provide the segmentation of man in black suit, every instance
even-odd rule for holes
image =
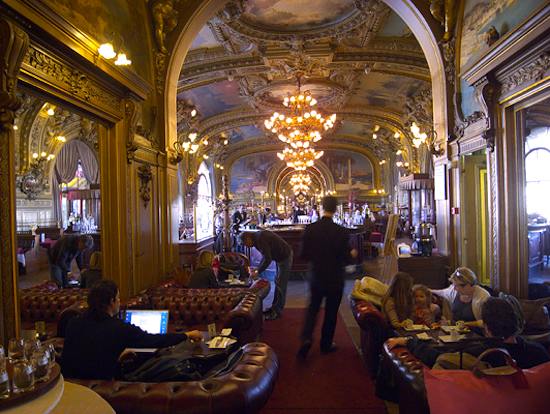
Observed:
[[[312,336],[318,311],[325,297],[325,313],[320,344],[322,354],[336,351],[336,346],[333,341],[339,307],[343,292],[345,267],[357,253],[354,249],[350,251],[348,230],[334,223],[332,219],[337,207],[336,197],[328,196],[323,198],[322,205],[323,214],[320,220],[307,226],[304,233],[302,257],[310,262],[310,300],[301,337],[302,344],[298,352],[298,357],[305,358],[312,344]]]

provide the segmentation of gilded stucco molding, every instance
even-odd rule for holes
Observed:
[[[0,241],[0,279],[1,283],[0,296],[0,341],[6,343],[8,338],[13,337],[19,334],[19,314],[17,280],[16,242],[15,237],[16,232],[15,217],[15,152],[13,124],[16,112],[21,104],[21,99],[16,93],[18,76],[23,58],[27,50],[29,42],[27,34],[13,23],[0,16],[0,182]]]
[[[515,89],[527,83],[533,83],[543,79],[550,69],[550,52],[544,52],[532,61],[519,67],[516,70],[500,80],[502,84],[502,94],[506,94]]]
[[[110,113],[120,115],[121,109],[121,99],[117,96],[113,94],[105,87],[79,70],[68,66],[66,62],[59,59],[40,49],[39,46],[32,44],[24,58],[22,67],[22,71],[34,78],[39,78],[43,81],[53,85],[58,89],[79,100],[101,108]]]
[[[151,190],[150,183],[152,179],[152,170],[150,164],[143,164],[137,168],[137,175],[140,181],[139,192],[140,197],[144,203],[144,207],[146,207],[151,199]]]

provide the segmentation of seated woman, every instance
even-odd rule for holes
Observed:
[[[430,290],[426,285],[416,284],[412,289],[414,298],[413,321],[416,324],[421,324],[431,326],[439,320],[441,315],[441,308],[436,304],[432,303],[432,295]]]
[[[220,286],[212,268],[212,263],[214,256],[213,252],[207,251],[202,251],[199,255],[197,262],[197,266],[193,273],[192,273],[190,281],[187,287],[190,288],[216,288]]]
[[[504,299],[496,298],[488,298],[483,304],[481,308],[485,337],[492,339],[466,347],[463,352],[474,356],[478,356],[487,349],[499,347],[506,349],[517,363],[520,368],[525,369],[550,361],[550,356],[545,348],[541,344],[523,339],[518,334],[520,322],[511,304]],[[435,348],[429,343],[419,340],[415,337],[398,337],[388,339],[387,344],[390,350],[397,346],[406,346],[418,358],[425,364],[432,367],[443,351]],[[489,358],[488,362],[493,366],[503,365],[504,360]]]
[[[413,278],[407,273],[403,272],[399,272],[394,275],[387,292],[382,301],[382,308],[388,320],[393,328],[400,328],[413,323],[411,319],[413,310],[413,303],[412,292]]]
[[[453,321],[464,321],[466,326],[473,326],[482,327],[483,323],[481,319],[481,308],[483,304],[490,296],[489,292],[478,285],[477,277],[473,271],[466,267],[459,267],[454,272],[449,279],[452,284],[448,288],[440,290],[432,290],[433,293],[447,300],[451,307]]]

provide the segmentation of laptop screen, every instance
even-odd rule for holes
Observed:
[[[125,321],[139,327],[143,330],[151,334],[166,334],[167,330],[169,311],[167,310],[126,310],[125,317]]]

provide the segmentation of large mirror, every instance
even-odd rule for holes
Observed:
[[[51,278],[52,256],[56,244],[70,236],[88,235],[94,240],[93,247],[78,255],[78,260],[71,260],[64,284],[78,286],[81,282],[83,271],[92,268],[100,272],[101,262],[99,254],[91,255],[100,250],[100,231],[101,225],[100,202],[100,181],[98,131],[96,122],[77,113],[72,109],[50,101],[29,91],[25,91],[20,95],[23,104],[16,114],[15,126],[16,208],[17,240],[17,257],[19,265],[19,288],[31,287]]]

